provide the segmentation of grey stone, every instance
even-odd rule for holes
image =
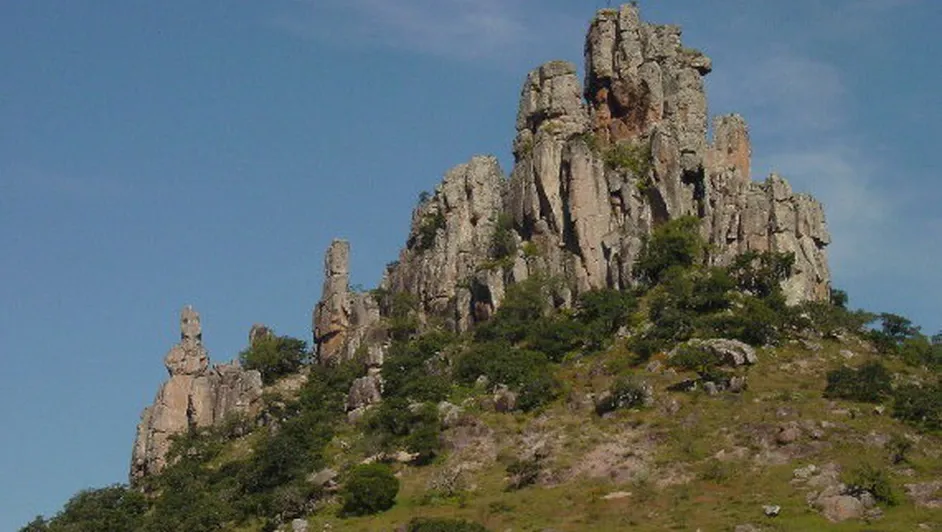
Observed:
[[[204,428],[221,423],[238,415],[249,415],[256,410],[260,402],[262,391],[261,374],[254,370],[245,370],[236,362],[211,367],[208,353],[202,343],[202,332],[200,315],[189,305],[181,311],[181,341],[171,348],[163,361],[171,377],[161,386],[152,405],[144,409],[138,425],[131,458],[130,479],[133,484],[147,476],[158,473],[166,466],[166,455],[169,450],[172,437],[193,428]]]
[[[781,506],[777,505],[764,505],[763,510],[764,514],[769,517],[775,517],[779,515],[781,511]]]
[[[370,294],[351,291],[349,284],[349,264],[350,246],[348,242],[341,240],[334,240],[326,252],[324,264],[324,281],[321,299],[316,305],[313,313],[312,326],[318,361],[322,364],[330,364],[353,359],[361,345],[375,345],[382,341],[379,324],[380,318],[379,305]]]
[[[504,385],[500,385],[495,388],[493,395],[493,402],[495,411],[503,413],[510,412],[516,409],[517,399],[517,394]]]

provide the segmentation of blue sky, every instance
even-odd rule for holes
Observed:
[[[253,322],[271,324],[278,332],[309,339],[311,309],[320,295],[322,254],[333,236],[352,240],[354,282],[372,287],[405,238],[409,217],[419,191],[432,188],[448,168],[480,153],[495,153],[508,170],[518,92],[527,71],[548,59],[567,59],[581,64],[583,32],[600,1],[524,0],[169,0],[158,2],[138,0],[5,0],[0,7],[0,339],[0,530],[14,530],[38,513],[53,514],[76,490],[124,481],[137,419],[165,376],[161,358],[178,337],[177,315],[183,304],[193,304],[203,314],[204,338],[214,361],[236,356]],[[641,2],[646,19],[683,25],[687,45],[703,49],[715,62],[708,80],[711,114],[739,111],[751,123],[756,179],[773,169],[824,201],[834,241],[830,251],[836,285],[848,291],[855,306],[906,314],[931,333],[942,328],[942,217],[940,72],[942,3],[932,0],[659,1]]]

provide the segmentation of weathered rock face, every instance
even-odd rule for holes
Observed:
[[[707,137],[707,107],[702,78],[713,69],[709,57],[683,46],[679,27],[641,23],[635,6],[624,6],[617,10],[601,10],[592,23],[585,44],[586,75],[584,92],[572,64],[556,61],[543,65],[528,75],[521,93],[514,144],[515,165],[500,202],[499,170],[476,172],[483,164],[479,158],[448,173],[436,196],[416,209],[410,240],[397,265],[389,272],[387,288],[416,295],[423,314],[445,316],[461,331],[495,311],[506,285],[538,273],[567,281],[556,295],[557,303],[565,305],[578,293],[601,287],[624,288],[636,282],[632,268],[645,236],[657,225],[681,216],[694,215],[702,219],[702,232],[712,247],[711,264],[723,265],[745,250],[795,252],[794,275],[783,284],[789,303],[828,298],[830,281],[825,248],[830,241],[821,204],[808,196],[793,193],[786,182],[775,174],[762,183],[751,181],[751,148],[745,120],[735,115],[717,118],[712,141]],[[484,268],[500,205],[521,246],[497,268]],[[437,220],[440,225],[426,242],[428,224]]]
[[[370,336],[377,333],[376,327],[380,319],[379,306],[369,294],[351,291],[349,284],[349,261],[350,247],[348,242],[341,240],[334,240],[326,253],[324,282],[321,300],[315,307],[313,315],[313,331],[319,362],[325,364],[352,359],[355,355],[357,350]]]
[[[166,455],[169,449],[171,436],[182,433],[192,428],[203,428],[221,422],[231,415],[250,412],[258,403],[261,397],[262,385],[260,372],[243,370],[237,362],[210,367],[208,354],[202,343],[202,332],[199,314],[190,307],[185,307],[181,314],[181,341],[170,349],[165,358],[165,364],[171,378],[162,385],[152,405],[146,408],[142,414],[132,454],[130,478],[133,483],[148,475],[158,473],[166,466]]]
[[[499,268],[483,268],[492,256],[492,244],[500,219],[504,178],[495,157],[475,157],[470,161],[449,170],[433,195],[415,209],[408,243],[395,264],[387,272],[384,287],[395,292],[406,292],[416,296],[421,314],[442,316],[457,330],[466,330],[476,317],[489,314],[502,298],[505,279]]]

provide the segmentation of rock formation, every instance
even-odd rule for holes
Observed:
[[[751,149],[745,120],[735,115],[716,118],[712,142],[707,136],[707,109],[703,78],[713,68],[709,57],[683,46],[679,27],[641,23],[635,6],[600,11],[590,26],[585,45],[586,75],[583,90],[572,64],[554,60],[529,73],[521,93],[514,144],[515,165],[506,184],[494,159],[477,158],[448,172],[435,195],[415,210],[409,239],[398,263],[387,272],[386,288],[417,295],[422,314],[443,317],[459,331],[488,316],[497,308],[506,285],[538,273],[561,279],[566,283],[557,295],[558,303],[566,305],[580,292],[602,287],[625,288],[636,282],[632,267],[646,237],[655,226],[683,215],[699,216],[703,235],[711,245],[710,263],[721,265],[748,250],[795,252],[794,274],[783,285],[789,303],[828,298],[830,281],[825,248],[830,241],[821,204],[809,196],[794,194],[784,180],[774,174],[762,183],[750,180]],[[516,253],[495,263],[490,247],[499,219],[509,219],[509,231],[518,244]]]
[[[488,315],[499,302],[503,293],[503,276],[492,268],[482,268],[492,257],[492,246],[502,210],[503,174],[495,157],[478,157],[448,171],[433,195],[414,209],[407,247],[400,253],[399,260],[388,270],[385,287],[394,292],[405,292],[416,296],[422,313],[443,317],[456,330],[466,330],[475,320],[474,313]]]
[[[261,398],[262,381],[258,371],[242,369],[237,362],[210,367],[209,355],[202,343],[202,332],[200,316],[192,307],[186,306],[181,313],[181,341],[168,352],[164,361],[171,378],[161,386],[152,405],[143,410],[133,449],[130,476],[133,483],[148,475],[157,473],[165,467],[171,437],[193,428],[204,428],[223,421],[231,415],[250,412]],[[254,335],[259,332],[253,327]]]
[[[380,319],[379,306],[370,294],[351,291],[349,284],[349,263],[350,247],[348,242],[341,240],[333,240],[326,254],[323,290],[321,299],[314,309],[312,326],[319,362],[325,364],[352,359],[368,335],[377,333],[376,328]]]

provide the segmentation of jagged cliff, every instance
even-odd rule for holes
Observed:
[[[422,316],[443,318],[456,330],[462,331],[493,314],[507,285],[539,273],[565,281],[556,303],[567,306],[578,293],[600,287],[625,288],[637,281],[632,267],[646,237],[657,224],[685,215],[699,216],[704,236],[711,245],[710,263],[724,266],[736,255],[749,250],[795,252],[795,266],[783,289],[790,303],[828,298],[830,281],[826,250],[830,239],[821,204],[809,196],[793,193],[787,182],[775,174],[760,182],[751,181],[751,149],[746,122],[737,114],[714,119],[712,140],[707,136],[707,105],[702,78],[712,70],[712,61],[700,52],[683,46],[679,27],[642,23],[635,5],[600,11],[591,23],[585,43],[586,80],[583,89],[573,64],[554,60],[528,74],[521,93],[513,148],[515,164],[507,179],[493,157],[475,157],[449,171],[433,195],[416,207],[407,244],[384,277],[384,289],[416,295]],[[347,304],[328,280],[317,319],[349,332],[358,329]],[[315,337],[324,352],[349,351],[327,325],[315,326]],[[499,229],[516,244],[510,256],[495,257],[494,238]],[[332,245],[325,275],[333,280],[332,258],[337,253]],[[374,308],[362,298],[359,306]]]
[[[585,44],[585,81],[580,83],[575,65],[554,60],[529,73],[522,88],[513,145],[514,167],[507,178],[494,157],[479,156],[448,171],[440,185],[415,208],[406,245],[384,274],[382,292],[412,294],[421,321],[439,320],[454,331],[464,331],[492,316],[501,303],[507,286],[538,274],[559,280],[553,304],[568,307],[578,294],[597,288],[625,289],[638,281],[633,266],[647,236],[657,225],[682,216],[697,216],[710,249],[709,263],[725,266],[737,255],[749,250],[795,252],[795,267],[783,287],[789,303],[828,299],[830,279],[826,253],[829,237],[821,204],[809,196],[793,193],[787,182],[774,174],[762,182],[751,181],[749,132],[742,116],[716,117],[709,139],[703,77],[713,69],[710,58],[683,46],[679,27],[641,23],[636,6],[600,11],[590,25]],[[170,435],[192,426],[209,426],[231,412],[249,409],[261,394],[259,375],[231,366],[210,367],[199,337],[198,314],[184,309],[182,340],[166,358],[171,377],[142,417],[132,463],[132,479],[161,470]],[[337,239],[326,252],[323,293],[313,312],[312,326],[318,361],[323,365],[361,357],[369,372],[352,386],[346,406],[352,418],[381,399],[385,337],[382,305],[373,294],[353,291],[349,285],[349,243]]]

